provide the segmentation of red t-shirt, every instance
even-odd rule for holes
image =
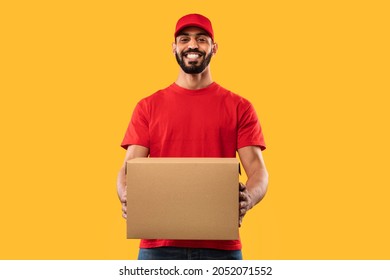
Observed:
[[[263,135],[254,107],[247,100],[223,88],[215,82],[205,88],[197,90],[191,90],[183,88],[174,83],[165,89],[158,91],[154,94],[141,100],[136,107],[121,145],[124,149],[133,144],[149,147],[150,157],[236,157],[237,149],[247,146],[259,146],[263,151],[265,147]],[[140,248],[149,248],[165,246],[235,250],[241,249],[241,240],[151,240],[141,240]]]

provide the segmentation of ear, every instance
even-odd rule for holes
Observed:
[[[175,54],[176,52],[176,48],[177,46],[175,42],[173,42],[172,45],[172,53]]]
[[[213,55],[215,55],[217,52],[218,48],[218,44],[217,43],[213,43],[212,50]]]

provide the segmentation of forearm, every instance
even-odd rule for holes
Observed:
[[[124,194],[126,187],[126,173],[125,175],[127,161],[133,158],[140,157],[147,157],[149,153],[149,149],[145,147],[136,145],[132,145],[128,147],[124,161],[118,173],[117,180],[117,185],[118,195],[122,202],[124,199],[123,194]]]
[[[253,208],[256,204],[260,202],[266,194],[268,182],[268,174],[262,155],[260,148],[256,146],[248,146],[238,150],[240,158],[248,179],[245,186],[245,191],[246,195],[242,199],[248,202],[243,206],[246,206],[246,210]]]
[[[268,173],[266,169],[260,169],[255,171],[254,170],[253,174],[248,175],[248,179],[246,182],[246,188],[248,191],[248,195],[250,196],[249,205],[249,209],[253,208],[253,207],[263,199],[266,193],[268,184]]]

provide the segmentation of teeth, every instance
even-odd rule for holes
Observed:
[[[199,56],[199,54],[188,54],[187,57],[190,58],[198,58]]]

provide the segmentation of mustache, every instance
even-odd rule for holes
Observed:
[[[192,49],[194,50],[190,50],[184,51],[180,54],[185,55],[189,53],[196,53],[203,56],[207,53],[198,50],[196,49]]]

